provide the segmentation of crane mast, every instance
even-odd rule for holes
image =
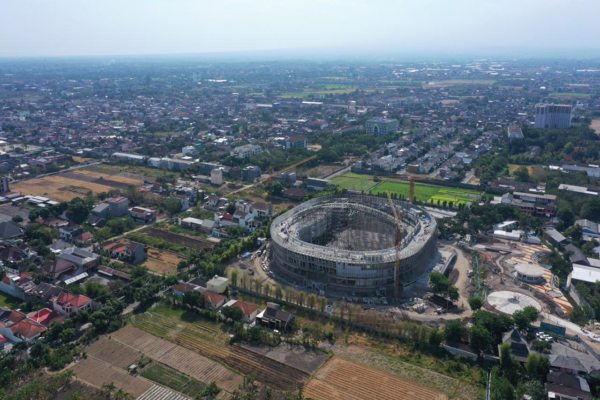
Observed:
[[[402,239],[402,226],[400,216],[395,204],[394,203],[389,192],[386,192],[388,200],[389,205],[392,210],[396,222],[395,243],[395,256],[394,279],[394,296],[396,299],[400,297],[401,290],[400,287],[400,255]]]

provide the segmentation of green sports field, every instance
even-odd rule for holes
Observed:
[[[407,198],[409,191],[409,183],[388,178],[381,178],[381,182],[375,182],[372,176],[352,173],[347,173],[333,179],[332,183],[345,189],[359,191],[376,195],[388,192]],[[420,183],[415,183],[415,196],[417,201],[428,203],[441,204],[445,201],[454,205],[470,203],[478,201],[481,197],[481,193],[473,190]]]

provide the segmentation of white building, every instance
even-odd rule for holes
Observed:
[[[224,183],[223,172],[224,171],[222,167],[221,167],[213,169],[210,173],[210,177],[211,184],[220,186]]]
[[[249,158],[250,157],[262,153],[263,151],[262,147],[258,145],[250,144],[240,146],[236,147],[231,151],[231,156],[241,159]]]
[[[572,119],[572,106],[563,104],[537,104],[535,107],[535,127],[543,129],[551,128],[552,129],[563,129],[570,128]]]

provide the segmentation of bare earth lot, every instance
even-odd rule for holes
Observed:
[[[393,376],[377,370],[338,358],[334,358],[318,371],[305,387],[304,394],[316,400],[447,400],[446,396],[436,391]]]
[[[108,192],[115,189],[124,190],[131,186],[138,186],[143,183],[143,179],[129,176],[114,175],[85,169],[79,169],[75,171],[69,171],[64,173],[26,180],[13,184],[12,189],[26,195],[31,195],[44,196],[59,201],[69,201],[76,197],[85,197],[89,192],[100,193]]]
[[[263,346],[255,346],[247,344],[241,344],[239,346],[264,356],[281,363],[295,368],[310,374],[317,370],[328,358],[327,354],[320,352],[314,352],[306,351],[303,347],[295,346],[283,343],[277,347]]]
[[[85,383],[97,388],[101,388],[104,384],[112,382],[115,386],[131,394],[136,398],[152,387],[153,383],[145,378],[130,375],[126,370],[115,366],[99,359],[90,356],[82,360],[71,368],[77,377],[79,379]]]
[[[177,273],[177,266],[180,261],[184,261],[185,259],[175,253],[166,250],[162,250],[150,247],[147,250],[148,256],[147,261],[143,264],[151,271],[159,274],[174,275]]]
[[[594,119],[591,121],[590,128],[594,130],[597,135],[600,135],[600,119]]]

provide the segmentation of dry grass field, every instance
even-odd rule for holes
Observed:
[[[147,250],[148,257],[144,265],[151,271],[159,274],[174,275],[177,273],[177,266],[181,261],[185,261],[185,259],[175,253],[165,250],[149,247]]]
[[[142,178],[127,176],[122,176],[118,174],[109,174],[83,168],[59,174],[25,180],[11,185],[14,191],[18,191],[25,195],[31,195],[44,196],[59,201],[69,201],[76,197],[85,197],[89,192],[98,193],[102,193],[117,189],[124,190],[131,186],[140,186],[143,182]]]
[[[447,396],[439,392],[408,381],[403,380],[375,369],[338,358],[333,358],[320,369],[305,387],[303,394],[316,400],[447,400]]]

